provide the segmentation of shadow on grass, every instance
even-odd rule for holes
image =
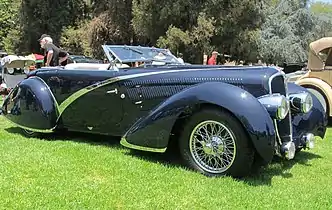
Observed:
[[[272,177],[280,176],[286,179],[294,177],[289,171],[294,165],[300,165],[304,167],[309,167],[312,165],[307,162],[312,159],[323,158],[320,156],[306,151],[302,151],[297,154],[293,160],[283,160],[276,157],[268,166],[260,168],[259,170],[253,173],[249,176],[241,179],[236,179],[236,180],[244,182],[251,186],[271,185]],[[93,134],[80,133],[74,132],[62,132],[60,133],[56,133],[49,135],[44,135],[41,140],[52,141],[70,141],[84,143],[94,145],[100,145],[110,147],[116,149],[124,148],[119,142],[120,138],[113,137]],[[142,159],[151,162],[160,164],[164,166],[169,167],[185,168],[182,164],[180,154],[177,148],[175,143],[172,143],[166,151],[165,153],[157,153],[147,152],[135,150],[127,150],[123,155],[128,155],[134,158]],[[16,127],[9,128],[4,129],[10,133],[20,134],[24,136],[21,129]]]
[[[42,136],[35,137],[41,140],[48,141],[69,141],[82,143],[94,145],[111,147],[117,149],[123,147],[119,144],[120,140],[119,138],[102,135],[93,134],[76,132],[68,132],[64,131],[60,133],[42,134],[40,135]],[[11,127],[9,128],[5,128],[4,130],[10,133],[17,134],[21,135],[22,137],[26,137],[23,133],[22,129],[18,127]]]
[[[271,181],[273,177],[280,176],[285,179],[292,178],[293,174],[289,171],[292,167],[296,165],[300,165],[304,167],[309,167],[312,165],[311,164],[307,162],[313,159],[318,159],[323,158],[319,155],[317,155],[306,151],[302,151],[298,153],[297,153],[294,159],[292,160],[284,160],[278,157],[275,157],[271,163],[267,166],[263,167],[248,177],[241,179],[239,179],[243,181],[249,185],[253,186],[270,185],[271,185]],[[310,171],[310,168],[306,169]]]

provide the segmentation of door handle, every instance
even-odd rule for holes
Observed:
[[[113,89],[115,90],[110,90],[105,93],[109,94],[113,93],[117,94],[118,92],[117,88]]]

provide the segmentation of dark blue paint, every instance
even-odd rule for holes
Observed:
[[[135,144],[141,146],[149,146],[163,148],[167,147],[170,133],[175,122],[178,117],[188,106],[191,107],[202,104],[212,104],[223,108],[233,113],[243,126],[248,133],[257,151],[264,160],[269,161],[271,160],[274,154],[275,132],[273,122],[263,106],[258,101],[256,98],[246,91],[235,86],[224,83],[210,82],[212,83],[202,83],[185,90],[169,98],[146,117],[133,126],[126,135],[126,138],[129,143]]]
[[[2,111],[3,115],[13,122],[19,125],[24,126],[35,129],[50,129],[55,127],[58,116],[58,111],[56,103],[53,98],[47,86],[40,78],[36,77],[31,77],[31,78],[24,80],[17,85],[11,92],[6,99],[2,107]]]
[[[108,70],[80,70],[42,69],[31,72],[29,78],[20,83],[19,87],[26,92],[30,91],[35,96],[23,94],[20,100],[21,106],[19,110],[13,106],[19,102],[9,102],[13,92],[5,102],[3,108],[7,118],[21,125],[36,129],[49,129],[55,126],[82,132],[92,132],[110,135],[121,136],[126,135],[128,141],[132,144],[154,148],[162,148],[167,146],[169,137],[173,127],[178,117],[193,112],[203,104],[213,104],[224,108],[233,113],[245,128],[257,151],[266,161],[270,160],[273,154],[275,136],[275,132],[271,117],[262,105],[258,102],[257,98],[269,93],[268,81],[270,77],[279,71],[270,67],[254,67],[250,68],[242,67],[206,66],[192,65],[168,66],[151,66],[114,71]],[[298,139],[307,132],[314,132],[318,135],[325,136],[325,116],[320,105],[315,97],[313,110],[307,114],[292,114],[290,122],[288,118],[278,122],[279,132],[282,136],[282,141],[287,141],[290,133],[290,124],[293,124],[293,138]],[[46,82],[59,105],[78,90],[114,77],[141,73],[161,71],[166,70],[179,70],[178,72],[140,77],[124,80],[101,87],[82,96],[71,104],[65,111],[57,123],[58,113],[55,103],[50,92],[46,91],[39,91],[46,86],[39,78]],[[280,78],[273,83],[273,92],[279,92],[285,95],[282,78]],[[23,108],[22,104],[32,103],[36,106],[34,110]],[[288,85],[290,92],[301,90],[297,85]],[[113,95],[105,92],[118,88],[118,93]],[[192,71],[184,71],[188,69],[201,69],[203,68],[212,70]],[[14,113],[8,114],[8,110],[14,107]],[[297,146],[301,146],[301,142],[298,141]],[[126,98],[119,98],[123,94]],[[28,119],[37,119],[32,121]]]

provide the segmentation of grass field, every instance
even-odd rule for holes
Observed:
[[[274,162],[258,174],[241,180],[233,179],[229,177],[217,178],[207,178],[197,173],[186,170],[177,164],[176,158],[169,154],[158,154],[138,152],[134,152],[122,147],[118,141],[97,136],[85,136],[73,134],[68,134],[44,140],[38,139],[28,139],[22,136],[17,128],[0,116],[0,193],[1,203],[0,208],[5,209],[140,209],[263,209],[271,208],[276,209],[332,209],[332,129],[329,129],[326,139],[318,141],[314,150],[299,153],[295,160],[284,162]]]

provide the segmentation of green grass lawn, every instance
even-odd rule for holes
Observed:
[[[134,152],[121,146],[119,141],[97,136],[85,136],[73,134],[52,137],[45,140],[37,139],[29,139],[22,136],[17,128],[0,116],[0,195],[1,201],[0,208],[7,209],[139,209],[254,209],[293,209],[297,208],[306,209],[332,209],[332,128],[325,139],[317,141],[315,150],[300,152],[295,160],[283,162],[275,162],[256,175],[242,180],[237,180],[229,177],[217,178],[208,178],[199,174],[185,169],[178,165],[176,159],[169,154],[158,154],[138,152]]]

